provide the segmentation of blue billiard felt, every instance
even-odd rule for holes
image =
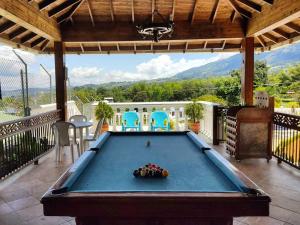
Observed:
[[[77,192],[147,192],[151,191],[174,192],[236,192],[241,191],[239,187],[225,175],[223,171],[213,163],[209,157],[185,133],[180,134],[150,135],[110,135],[85,168],[80,174],[76,180],[67,190]],[[169,171],[169,176],[166,178],[135,178],[132,171],[148,163],[155,163]],[[149,140],[150,146],[146,147]]]

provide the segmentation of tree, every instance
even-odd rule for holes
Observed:
[[[215,95],[203,95],[199,97],[195,100],[200,101],[205,101],[210,102],[217,103],[223,106],[226,106],[228,103],[224,99],[219,97]]]
[[[239,105],[240,102],[241,88],[240,82],[238,78],[236,77],[232,77],[228,78],[228,77],[216,81],[216,85],[215,83],[216,89],[216,95],[221,98],[225,100],[228,104],[229,106],[238,105]]]
[[[147,98],[148,100],[148,96],[146,91],[140,91],[136,93],[133,97],[132,101],[135,102],[144,102],[148,101]]]
[[[268,73],[269,67],[267,65],[266,61],[255,61],[254,78],[254,84],[256,87],[259,86],[263,86],[268,83]]]

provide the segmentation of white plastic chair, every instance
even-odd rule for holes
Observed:
[[[71,122],[86,122],[87,121],[87,117],[83,115],[74,115],[70,117],[69,120]]]
[[[65,146],[70,146],[70,149],[72,158],[72,162],[74,162],[74,145],[76,145],[78,154],[78,156],[80,156],[80,152],[79,145],[76,140],[76,130],[75,126],[71,123],[62,121],[57,121],[59,122],[55,122],[52,126],[52,128],[54,132],[55,141],[56,155],[56,161],[61,161],[61,153]],[[70,127],[73,131],[74,136],[71,138],[69,134],[69,131]]]
[[[97,124],[95,131],[93,135],[87,135],[84,139],[84,145],[87,149],[88,148],[87,143],[92,141],[96,141],[97,137],[98,138],[101,128],[102,130],[102,124],[103,126],[104,119],[100,119]]]
[[[74,115],[69,118],[69,122],[87,122],[88,120],[86,116],[82,115]],[[85,128],[85,135],[89,135],[89,128],[87,128],[89,127]],[[76,129],[77,134],[76,132],[77,139],[80,136],[79,133],[78,129],[77,131]]]

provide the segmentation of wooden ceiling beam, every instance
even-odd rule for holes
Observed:
[[[222,47],[220,48],[225,49],[226,44],[226,40],[225,39],[222,43]]]
[[[101,44],[99,42],[98,44],[98,48],[101,53],[102,51]]]
[[[272,5],[274,1],[272,0],[263,0],[264,2],[270,5]]]
[[[40,48],[41,51],[44,51],[50,43],[50,41],[46,39],[43,43]]]
[[[84,0],[82,0],[80,1],[75,4],[64,14],[57,18],[57,21],[59,24],[72,17],[73,15],[82,4],[83,4]]]
[[[252,17],[252,14],[246,10],[240,7],[235,0],[227,0],[227,1],[234,10],[243,17],[249,18],[248,19]]]
[[[189,44],[190,43],[186,42],[184,51],[185,53],[188,49]]]
[[[114,11],[113,7],[113,3],[112,0],[108,0],[110,1],[110,9],[111,19],[113,23],[115,20]]]
[[[83,54],[85,52],[84,47],[82,43],[80,43],[80,47]]]
[[[60,41],[61,37],[60,30],[56,22],[42,13],[36,8],[29,4],[25,1],[21,0],[0,0],[0,15],[4,16],[4,17],[20,26],[21,26],[47,39],[58,41]]]
[[[87,5],[90,17],[91,21],[93,26],[95,26],[94,18],[93,15],[91,7],[90,2],[89,0],[85,0],[87,3]]]
[[[196,14],[198,5],[199,5],[199,1],[201,0],[195,0],[193,10],[190,21],[192,25],[195,19]]]
[[[261,35],[263,35],[263,36],[271,41],[276,44],[277,42],[278,44],[278,38],[271,34],[267,33]]]
[[[132,23],[136,22],[135,21],[135,17],[134,8],[134,0],[131,0],[131,11],[132,19]]]
[[[267,47],[267,44],[264,40],[262,36],[257,36],[257,38],[259,42],[264,48]]]
[[[233,23],[236,17],[236,13],[237,14],[235,10],[234,9],[230,17],[230,21]]]
[[[136,32],[136,28],[130,24],[125,22],[111,23],[97,23],[94,28],[90,23],[83,23],[77,22],[74,26],[70,26],[66,25],[61,27],[63,39],[64,42],[120,42],[124,41],[135,42],[141,42],[146,41],[141,38],[141,36]],[[179,22],[179,20],[176,24],[176,28],[170,40],[194,40],[217,39],[239,39],[244,37],[244,32],[239,22],[233,23],[228,22],[220,23],[216,23],[212,24],[209,22],[204,22],[197,24],[192,25],[188,22]]]
[[[42,10],[49,6],[55,2],[57,1],[55,0],[45,0],[41,2],[38,4],[39,9]]]
[[[69,0],[59,5],[48,11],[48,16],[51,17],[52,17],[65,10],[71,7],[75,4],[80,2],[80,0]]]
[[[14,31],[9,34],[9,39],[13,39],[17,37],[27,31],[28,30],[22,27],[20,27],[18,28]]]
[[[291,22],[286,24],[285,25],[285,26],[293,30],[298,33],[300,33],[300,26],[298,26],[298,25]]]
[[[290,37],[289,33],[286,32],[279,28],[277,28],[272,31],[279,35],[285,39],[290,39]]]
[[[215,4],[214,4],[212,12],[210,16],[210,22],[213,23],[214,23],[215,19],[217,15],[217,13],[219,6],[220,0],[215,0]]]
[[[255,10],[255,11],[260,13],[262,9],[262,7],[258,4],[254,2],[247,0],[236,0],[245,6],[254,10]]]
[[[119,53],[116,49],[115,46],[106,46],[101,53],[104,54],[132,54],[137,53],[135,54],[146,53],[163,53],[167,51],[167,45],[156,45],[152,51],[148,44],[148,46],[139,46],[135,53],[132,48],[128,47],[126,49],[122,50]],[[211,44],[205,49],[200,45],[191,46],[188,50],[188,52],[223,52],[230,51],[236,50],[234,51],[239,51],[240,48],[240,44],[226,44],[225,49],[221,49],[221,45],[219,44]],[[79,47],[66,47],[65,49],[68,54],[78,54],[82,53],[81,48]],[[85,47],[85,53],[83,54],[92,54],[99,53],[97,46],[92,46],[90,47]],[[183,50],[182,45],[175,45],[168,51],[171,52],[178,53],[178,52],[182,53]],[[49,49],[49,51],[53,51],[53,49]]]
[[[246,34],[248,37],[253,36],[257,36],[271,31],[300,17],[300,1],[296,0],[277,0],[271,5],[265,4],[262,8],[262,12],[256,15],[251,19],[248,22],[247,30]]]
[[[172,12],[170,16],[170,20],[173,21],[174,21],[175,14],[176,4],[176,0],[173,0],[172,3]]]
[[[154,16],[155,4],[155,0],[151,0],[151,17],[153,23],[154,21]]]
[[[15,24],[15,23],[11,21],[7,21],[1,25],[0,28],[0,33],[2,33],[11,28],[16,25]]]
[[[259,42],[262,46],[262,47],[266,47],[266,44],[264,40],[261,36],[258,36],[256,37]]]
[[[39,38],[38,38],[31,43],[30,46],[32,48],[33,48],[45,40],[47,40],[45,38],[41,37]]]
[[[35,37],[38,36],[34,33],[32,32],[28,34],[21,38],[20,42],[23,44],[24,43],[29,41]]]
[[[207,47],[208,42],[207,39],[204,43],[204,44],[203,48],[206,49]]]

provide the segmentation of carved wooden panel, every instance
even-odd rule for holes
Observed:
[[[10,121],[4,123],[0,123],[0,139],[2,139],[11,136],[15,134],[33,129],[44,125],[48,123],[54,122],[60,120],[60,115],[58,110],[53,110],[55,111],[51,111],[37,115],[31,116],[16,120]]]
[[[300,117],[288,114],[280,113],[274,113],[273,116],[273,123],[280,126],[296,130],[300,131]]]

